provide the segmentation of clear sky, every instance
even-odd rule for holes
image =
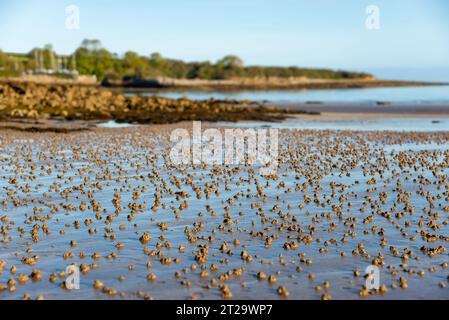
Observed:
[[[216,60],[226,54],[237,54],[249,65],[291,65],[353,69],[386,68],[391,67],[416,68],[449,67],[449,1],[443,0],[162,0],[0,0],[0,48],[5,51],[28,52],[31,48],[51,43],[58,53],[68,54],[74,51],[84,38],[98,38],[108,50],[119,53],[131,50],[147,55],[156,51],[167,57],[189,60]],[[380,30],[368,30],[365,26],[367,15],[365,11],[368,5],[377,5],[380,10]],[[80,30],[70,30],[66,28],[66,9],[67,5],[77,5],[80,10]]]

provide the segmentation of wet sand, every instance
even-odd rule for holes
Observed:
[[[49,299],[448,299],[448,199],[449,132],[363,132],[323,130],[282,130],[280,134],[280,167],[277,175],[263,178],[253,166],[211,167],[199,166],[173,167],[167,155],[171,130],[181,127],[190,128],[191,122],[174,125],[157,125],[110,129],[98,128],[67,133],[31,132],[2,129],[0,139],[0,228],[0,299],[42,298]],[[80,289],[69,291],[61,287],[66,277],[64,270],[73,263],[82,271]],[[380,290],[365,289],[364,270],[372,263],[380,268]]]
[[[404,117],[408,118],[411,117],[449,117],[449,104],[442,103],[440,104],[435,103],[429,104],[424,103],[418,104],[382,102],[374,103],[338,103],[320,102],[298,103],[284,103],[280,102],[275,104],[280,108],[285,108],[291,110],[301,110],[311,112],[319,112],[326,115],[345,117],[356,117],[360,116],[369,117]]]

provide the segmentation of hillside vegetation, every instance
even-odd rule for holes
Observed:
[[[104,48],[98,40],[84,40],[74,53],[68,56],[57,55],[50,44],[42,48],[36,48],[25,54],[8,54],[0,51],[0,76],[16,76],[21,74],[25,71],[48,70],[75,70],[81,75],[95,75],[100,82],[106,80],[111,81],[137,79],[150,79],[158,77],[167,77],[177,79],[203,79],[207,80],[241,78],[262,78],[277,77],[281,78],[302,77],[313,79],[359,79],[372,77],[370,74],[345,71],[337,71],[326,69],[316,69],[295,67],[246,66],[238,56],[228,55],[214,63],[209,61],[193,62],[186,62],[179,60],[166,58],[158,53],[153,53],[147,56],[142,56],[133,51],[129,51],[122,55],[111,52]]]

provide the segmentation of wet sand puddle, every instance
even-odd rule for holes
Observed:
[[[170,131],[176,126],[143,126],[132,128],[103,129],[65,134],[4,132],[0,145],[1,188],[0,199],[1,234],[0,251],[0,299],[42,298],[49,299],[219,299],[223,298],[260,299],[393,299],[448,298],[448,254],[446,247],[449,240],[448,213],[449,182],[448,177],[449,151],[444,146],[448,144],[449,133],[413,133],[281,130],[281,164],[277,176],[263,177],[251,166],[197,166],[173,167],[168,156]],[[66,267],[74,263],[81,271],[80,290],[63,289]],[[376,264],[380,269],[380,289],[372,290],[365,289],[365,267]],[[430,147],[409,150],[411,146],[430,142]],[[402,144],[409,147],[396,149]]]

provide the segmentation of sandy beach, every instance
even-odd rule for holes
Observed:
[[[449,4],[448,0],[350,1],[265,1],[207,0],[133,1],[24,1],[0,0],[0,309],[10,306],[13,314],[74,315],[108,318],[129,311],[182,319],[265,319],[327,314],[360,317],[369,312],[378,317],[406,318],[421,311],[426,319],[449,300]]]
[[[191,128],[190,122],[174,125],[145,125],[131,128],[113,129],[92,128],[88,131],[62,133],[48,132],[26,132],[2,128],[0,143],[1,186],[0,209],[2,237],[0,245],[0,299],[36,298],[57,299],[429,299],[447,299],[448,224],[447,189],[449,133],[320,131],[312,130],[280,130],[280,168],[275,176],[261,177],[251,165],[220,167],[190,165],[175,167],[167,157],[170,132],[176,128]],[[381,286],[376,290],[366,290],[364,276],[366,266],[379,266]],[[65,290],[66,268],[72,264],[81,271],[80,290]]]
[[[449,105],[444,103],[352,102],[269,102],[258,100],[173,98],[125,93],[87,86],[9,82],[0,84],[0,184],[3,191],[0,195],[0,299],[322,299],[448,299],[448,213]],[[261,175],[257,164],[175,164],[169,155],[175,144],[169,137],[174,130],[185,129],[192,135],[192,121],[202,121],[203,128],[215,128],[222,134],[228,128],[279,129],[278,167],[272,175]],[[369,287],[366,268],[377,268],[379,282],[376,287]],[[67,283],[77,273],[79,288],[68,290]]]

